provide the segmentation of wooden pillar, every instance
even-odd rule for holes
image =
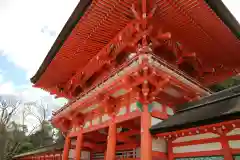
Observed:
[[[116,124],[114,120],[112,120],[109,125],[108,136],[107,148],[106,155],[106,160],[115,160],[116,150],[116,129],[117,131],[116,126]]]
[[[149,130],[151,126],[151,116],[148,110],[148,105],[146,104],[143,105],[143,110],[141,116],[141,156],[141,160],[152,160],[152,138],[151,134]]]
[[[90,160],[93,160],[93,151],[91,149],[90,154]]]
[[[173,149],[172,140],[171,139],[167,141],[168,157],[168,160],[174,160],[174,156]]]
[[[77,137],[76,145],[75,154],[75,160],[80,160],[81,159],[81,155],[83,140],[83,133],[81,128]]]
[[[71,140],[69,136],[68,135],[65,139],[65,141],[63,153],[63,160],[68,160],[70,147],[71,145]]]
[[[104,155],[104,160],[106,160],[106,156],[107,158],[106,154],[107,152],[105,150]]]
[[[221,135],[220,133],[221,139],[222,149],[224,157],[224,160],[233,160],[233,155],[232,157],[231,149],[229,145],[228,140],[225,134],[223,132]]]

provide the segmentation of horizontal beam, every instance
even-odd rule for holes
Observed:
[[[140,145],[138,144],[122,144],[124,145],[120,145],[116,146],[116,151],[121,151],[134,149],[138,147]]]
[[[202,151],[196,152],[180,153],[174,153],[173,156],[175,158],[184,158],[191,157],[195,157],[202,156],[200,157],[207,156],[216,156],[223,155],[223,150],[215,150],[211,151]]]
[[[124,115],[118,116],[115,118],[115,123],[121,123],[121,122],[136,118],[141,116],[141,112],[139,111],[133,111],[135,112],[131,112]],[[110,120],[107,121],[102,123],[101,124],[89,126],[88,128],[84,128],[83,131],[84,134],[98,130],[103,128],[107,128],[109,124]],[[78,135],[78,131],[74,131],[68,134],[70,135],[68,136],[72,137],[76,137]]]

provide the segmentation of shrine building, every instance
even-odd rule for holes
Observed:
[[[68,104],[53,113],[51,123],[65,134],[65,142],[62,153],[62,160],[74,159],[79,160],[133,160],[214,159],[235,160],[240,154],[240,148],[239,87],[215,93],[213,86],[222,82],[230,77],[239,75],[240,71],[240,27],[237,21],[221,0],[81,0],[62,30],[36,74],[31,79],[34,86],[42,89],[57,97],[63,97],[69,100]]]

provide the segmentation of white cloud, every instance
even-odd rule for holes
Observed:
[[[1,84],[0,82],[0,95],[3,95],[1,94],[6,95],[14,95],[15,93],[15,88],[13,83],[11,82],[5,82]]]
[[[240,24],[240,10],[239,12],[240,5],[240,1],[238,0],[222,0],[223,2],[234,16],[238,21]]]
[[[17,66],[26,71],[27,75],[27,79],[34,75],[44,59],[56,38],[77,4],[80,0],[8,0],[1,0],[0,3],[0,56],[5,55],[8,61],[13,62]],[[46,92],[40,89],[32,88],[31,84],[28,84],[20,86],[15,86],[13,82],[5,82],[2,74],[0,71],[0,94],[15,95],[21,97],[25,101],[36,101],[41,99],[50,106],[51,109],[56,109],[63,105],[66,101],[61,99],[56,100]]]
[[[80,0],[20,0],[2,0],[0,3],[0,18],[1,22],[0,29],[0,49],[4,51],[3,55],[7,56],[8,60],[14,63],[18,66],[22,68],[27,71],[28,78],[34,74],[37,70],[44,58],[48,52],[58,34],[71,14],[77,4]],[[49,32],[57,33],[53,36],[50,35]]]

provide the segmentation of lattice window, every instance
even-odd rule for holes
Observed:
[[[196,157],[182,158],[177,158],[174,160],[224,160],[224,157],[220,156],[208,156],[210,157],[207,156],[205,157]]]

